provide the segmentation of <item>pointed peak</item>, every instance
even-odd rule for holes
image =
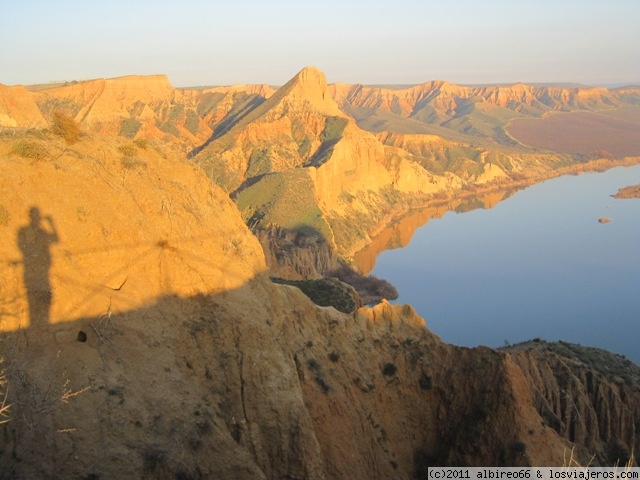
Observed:
[[[297,106],[306,105],[305,107],[299,107],[307,109],[310,107],[318,112],[330,115],[342,115],[337,105],[332,98],[324,73],[315,67],[306,67],[301,70],[288,82],[275,93],[270,99],[270,104],[275,104],[283,101],[291,105]]]
[[[326,78],[323,72],[315,67],[311,66],[310,67],[306,67],[301,70],[286,84],[281,88],[285,91],[290,91],[296,88],[301,88],[307,91],[326,91],[327,87]]]
[[[299,71],[294,77],[294,79],[298,79],[298,81],[316,83],[322,84],[326,85],[326,77],[324,73],[316,67],[312,66],[308,66]]]

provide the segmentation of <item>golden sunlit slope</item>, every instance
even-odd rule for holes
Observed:
[[[236,208],[228,198],[207,180],[200,170],[168,147],[160,149],[126,139],[110,137],[84,137],[72,146],[51,135],[33,134],[21,139],[5,138],[0,144],[1,177],[0,184],[3,194],[0,201],[2,268],[2,300],[16,315],[0,318],[3,331],[29,326],[23,278],[33,274],[36,290],[47,296],[47,288],[37,286],[49,278],[53,294],[49,320],[54,323],[142,306],[161,295],[188,295],[235,287],[265,269],[258,243],[248,233],[246,227],[237,219]],[[49,271],[30,272],[27,267],[31,258],[53,258]],[[31,248],[18,232],[22,232],[35,242]],[[246,261],[233,265],[232,257],[242,255]],[[33,219],[33,212],[39,212],[39,221]],[[35,158],[29,152],[39,152]],[[42,243],[36,242],[42,233]]]
[[[46,122],[37,106],[33,94],[21,86],[15,86],[11,87],[0,84],[0,127],[14,127],[36,128],[45,126]]]

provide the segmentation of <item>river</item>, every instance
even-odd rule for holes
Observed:
[[[401,295],[395,302],[412,304],[426,320],[428,328],[447,342],[463,346],[485,345],[495,347],[536,338],[552,341],[560,340],[607,349],[640,363],[640,199],[615,199],[611,197],[620,187],[640,183],[640,166],[615,168],[601,173],[586,173],[555,178],[508,195],[501,201],[477,199],[474,211],[427,211],[420,220],[423,225],[399,242],[404,247],[383,251],[375,256],[374,275],[388,280],[396,286]],[[611,218],[610,223],[599,223],[599,218]],[[392,241],[387,246],[398,247]]]

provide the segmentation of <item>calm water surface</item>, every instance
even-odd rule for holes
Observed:
[[[640,199],[615,199],[611,197],[621,187],[640,183],[640,166],[612,169],[606,172],[556,178],[523,190],[489,210],[476,210],[461,214],[450,212],[418,229],[407,247],[380,253],[373,274],[389,280],[401,292],[397,302],[411,304],[426,321],[429,328],[447,342],[464,346],[486,345],[496,347],[537,337],[550,341],[561,340],[609,349],[640,363]],[[610,217],[612,221],[606,224],[598,223],[599,217]]]

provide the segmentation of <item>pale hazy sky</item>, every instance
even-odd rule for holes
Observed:
[[[314,65],[326,73],[329,82],[414,84],[440,78],[456,83],[567,82],[589,84],[640,83],[640,0],[392,0],[326,0],[322,1],[284,0],[269,1],[247,0],[208,1],[193,0],[0,0],[0,82],[8,85],[121,76],[131,74],[167,74],[174,86],[219,85],[241,83],[283,84],[304,66]]]

